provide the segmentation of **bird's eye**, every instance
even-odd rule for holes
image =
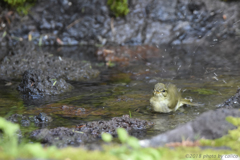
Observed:
[[[162,92],[165,92],[167,90],[162,90]]]

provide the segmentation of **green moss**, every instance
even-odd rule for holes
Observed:
[[[82,160],[95,160],[99,159],[106,160],[118,160],[119,158],[112,155],[108,153],[99,151],[88,151],[82,148],[78,148],[68,147],[69,148],[60,149],[59,152],[61,152],[62,156],[58,159],[64,159],[77,160],[81,159]]]
[[[24,15],[28,14],[29,9],[32,7],[35,1],[36,0],[4,0],[5,2],[13,8],[17,10],[19,12],[17,13],[26,14]]]
[[[130,83],[131,81],[131,79],[130,74],[126,73],[117,73],[119,74],[115,74],[110,77],[110,81],[116,83]]]
[[[111,113],[111,115],[118,116],[124,115],[125,114],[129,114],[129,111],[131,111],[131,116],[135,117],[136,115],[141,116],[141,114],[133,111],[137,108],[139,108],[145,110],[146,107],[149,103],[150,95],[135,93],[124,93],[126,94],[115,97],[109,97],[108,99],[104,100],[102,105],[105,106],[107,106],[104,111],[108,112],[106,113]]]
[[[228,147],[235,151],[238,151],[240,154],[240,149],[239,151],[240,145],[239,141],[240,139],[240,118],[228,117],[227,116],[226,120],[234,125],[238,127],[238,128],[234,130],[230,130],[228,133],[228,135],[226,135],[218,139],[214,140],[201,140],[201,144],[207,146],[219,147],[224,146]]]
[[[128,0],[108,0],[107,3],[107,4],[110,8],[112,12],[113,12],[116,17],[123,16],[127,15],[129,11],[128,6]]]
[[[200,94],[207,95],[213,95],[217,93],[217,91],[210,89],[203,88],[199,89],[194,89],[190,91],[197,92]]]

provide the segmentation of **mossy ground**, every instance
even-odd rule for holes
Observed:
[[[194,92],[198,92],[198,94],[209,95],[213,95],[217,93],[218,93],[218,92],[211,89],[202,88],[200,89],[191,90]]]

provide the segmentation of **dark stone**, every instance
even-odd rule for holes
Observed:
[[[59,147],[65,147],[69,145],[73,146],[77,146],[91,142],[92,142],[96,143],[101,136],[101,133],[106,132],[111,134],[115,137],[117,135],[116,130],[117,128],[121,127],[126,129],[130,134],[135,136],[138,137],[142,137],[146,134],[146,129],[152,126],[154,124],[150,122],[143,120],[130,118],[129,115],[125,115],[121,117],[115,117],[108,121],[99,121],[89,122],[85,124],[81,124],[76,126],[76,128],[68,128],[60,127],[52,129],[44,129],[36,130],[31,133],[31,137],[38,140],[43,144],[48,145],[55,145]]]
[[[205,7],[205,4],[202,2],[195,1],[191,1],[188,5],[188,8],[190,12],[194,13],[194,11],[198,11]]]
[[[30,121],[28,116],[22,116],[21,125],[26,127],[30,125]]]
[[[61,78],[57,79],[54,77],[50,75],[46,75],[40,70],[31,69],[24,72],[22,81],[17,88],[17,90],[21,92],[23,94],[29,96],[35,96],[33,97],[48,95],[53,95],[60,94],[64,92],[69,91],[73,88],[70,84],[66,83],[66,81]]]
[[[218,105],[219,108],[229,108],[227,109],[232,108],[240,108],[240,89],[239,87],[235,95],[230,98],[223,103]]]
[[[41,129],[34,131],[31,133],[31,137],[40,141],[41,141],[42,144],[49,145],[54,145],[58,147],[66,147],[70,145],[73,146],[78,146],[83,143],[91,142],[95,140],[96,140],[96,136],[87,134],[82,132],[76,131],[75,129],[71,129],[63,127],[57,127],[59,128],[49,129]]]
[[[138,130],[144,130],[148,128],[153,125],[153,123],[145,120],[130,118],[129,115],[124,115],[121,117],[115,117],[108,121],[99,121],[89,122],[84,125],[82,126],[84,127],[77,126],[77,129],[78,127],[80,131],[88,133],[93,134],[100,136],[102,132],[106,132],[111,134],[113,135],[117,135],[116,129],[122,127],[120,128],[125,128],[129,133],[133,132],[133,133]],[[137,135],[136,137],[138,137]]]
[[[14,114],[12,115],[6,119],[14,123],[19,123],[22,119],[23,116],[19,114]]]
[[[69,1],[55,0],[37,1],[36,5],[31,9],[30,14],[23,19],[15,13],[9,16],[7,9],[3,9],[3,13],[1,17],[4,23],[1,34],[6,30],[12,37],[0,37],[0,44],[4,45],[8,44],[12,45],[16,44],[20,40],[14,40],[13,36],[27,39],[29,33],[33,33],[34,37],[34,43],[38,45],[40,38],[43,45],[68,45],[91,44],[134,44],[159,44],[177,42],[178,40],[182,43],[204,42],[211,43],[216,37],[219,39],[233,38],[237,33],[240,23],[235,23],[239,18],[239,9],[240,5],[239,1],[234,1],[230,3],[217,0],[201,0],[197,1],[187,0],[149,0],[133,1],[129,2],[130,12],[124,17],[113,17],[107,5],[107,0],[95,1],[97,0],[73,0]],[[189,29],[179,27],[180,30],[173,30],[174,27],[182,23],[184,24],[189,23]],[[175,34],[181,30],[186,36],[182,40]],[[11,24],[7,23],[10,18]],[[62,43],[56,42],[60,39]],[[223,19],[223,15],[227,17]]]
[[[39,115],[35,116],[34,119],[35,123],[48,123],[52,121],[52,119],[49,115],[48,117],[46,113],[39,113]]]
[[[98,70],[94,70],[89,62],[85,62],[78,60],[72,60],[71,58],[67,58],[58,56],[53,56],[55,55],[45,52],[37,51],[35,47],[32,43],[25,43],[23,42],[12,48],[11,54],[4,57],[0,65],[0,73],[2,77],[16,78],[20,79],[25,71],[33,68],[39,71],[35,74],[33,74],[28,71],[25,76],[27,76],[26,78],[33,76],[34,80],[39,83],[41,80],[42,85],[51,85],[48,83],[54,83],[53,79],[57,79],[56,83],[53,87],[61,87],[62,91],[68,89],[64,87],[65,82],[62,78],[69,80],[81,81],[92,79],[98,77],[99,72]],[[28,85],[32,85],[30,83],[30,79],[24,82],[25,86],[28,82]],[[41,90],[37,92],[42,92]],[[48,93],[51,94],[53,93]]]
[[[24,115],[18,114],[14,114],[8,117],[7,120],[14,123],[17,123],[25,127],[27,127],[31,125],[31,123],[33,123],[38,127],[43,128],[47,127],[50,122],[52,122],[52,118],[46,114],[44,113],[40,113],[36,116]]]

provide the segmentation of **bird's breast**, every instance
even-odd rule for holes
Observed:
[[[157,112],[167,113],[173,111],[169,108],[168,103],[170,101],[166,100],[161,100],[156,97],[152,97],[150,100],[150,103],[154,111]]]

